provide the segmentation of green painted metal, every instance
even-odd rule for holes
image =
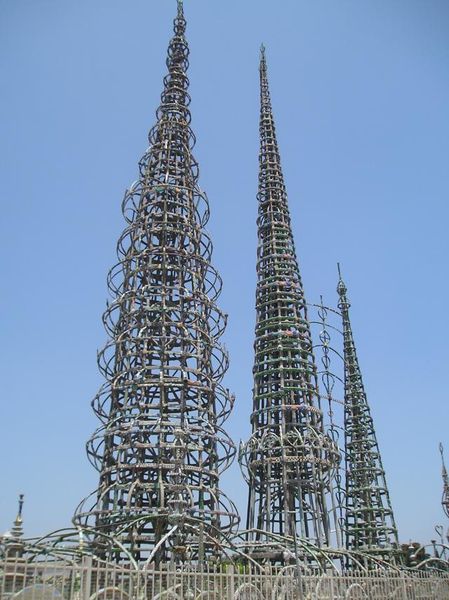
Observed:
[[[396,564],[400,559],[397,529],[375,430],[358,360],[349,314],[350,303],[347,294],[347,289],[339,270],[339,280],[337,289],[339,296],[339,308],[342,315],[344,348],[345,386],[345,404],[344,413],[346,477],[345,524],[346,548],[350,551],[362,551]]]
[[[248,512],[247,516],[248,540],[256,544],[264,538],[264,533],[285,536],[295,545],[296,536],[310,541],[320,547],[329,544],[330,525],[326,498],[330,489],[331,476],[339,460],[338,449],[325,433],[318,389],[317,374],[305,297],[297,260],[285,185],[281,165],[268,83],[265,50],[262,46],[260,64],[260,137],[258,209],[258,230],[255,350],[252,424],[252,435],[248,443],[241,448],[240,459],[249,487]],[[267,557],[274,561],[284,562],[286,557],[268,553]]]

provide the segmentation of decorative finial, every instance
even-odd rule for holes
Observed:
[[[347,290],[345,283],[343,281],[341,271],[340,263],[338,262],[337,261],[337,266],[339,279],[337,289],[338,294],[341,296],[346,294]]]
[[[20,494],[19,496],[19,500],[18,505],[19,503],[18,517],[22,518],[22,513],[24,501],[24,494]]]
[[[183,0],[177,0],[177,4],[178,14],[179,16],[183,16]]]
[[[11,539],[15,541],[20,539],[23,535],[23,527],[22,512],[24,499],[24,495],[20,493],[18,504],[19,505],[18,509],[18,513],[13,523],[11,530]]]
[[[442,443],[440,441],[439,446],[439,450],[441,455],[442,465],[443,474],[443,478],[447,477],[447,473],[444,456],[444,448]]]
[[[265,59],[265,45],[262,43],[260,47],[260,53],[261,59]]]

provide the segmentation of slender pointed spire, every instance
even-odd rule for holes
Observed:
[[[19,494],[19,502],[18,500],[19,508],[17,514],[16,520],[14,522],[14,526],[16,529],[17,533],[17,537],[19,537],[23,535],[22,520],[23,502],[24,496],[23,494]]]
[[[264,533],[282,535],[294,540],[297,535],[320,546],[329,544],[329,527],[326,497],[329,472],[338,460],[338,451],[324,432],[317,383],[317,374],[305,298],[297,260],[269,90],[265,49],[262,45],[260,57],[260,143],[258,201],[258,232],[255,349],[252,425],[252,436],[240,453],[241,463],[249,485],[247,527],[254,532],[249,534],[249,540],[262,540]],[[271,560],[283,560],[272,555]]]
[[[344,410],[346,481],[346,521],[345,525],[346,545],[348,550],[364,551],[393,563],[398,560],[398,535],[373,421],[363,382],[352,331],[349,314],[350,304],[347,295],[347,288],[342,278],[340,265],[338,265],[339,279],[337,289],[339,296],[339,308],[342,314],[344,349],[345,379],[345,406]]]
[[[23,520],[22,515],[24,499],[24,495],[20,493],[18,501],[18,512],[10,531],[6,532],[3,537],[3,541],[5,549],[6,558],[15,560],[21,557],[24,549],[23,539]]]
[[[150,146],[139,164],[140,178],[125,195],[123,210],[127,226],[118,242],[118,264],[109,272],[108,283],[113,299],[104,314],[104,323],[109,336],[108,344],[99,354],[99,367],[106,380],[93,402],[93,407],[102,424],[88,443],[88,457],[100,473],[98,489],[78,507],[73,521],[100,557],[121,561],[152,562],[193,560],[202,561],[220,556],[223,539],[229,540],[238,525],[237,510],[219,488],[219,476],[229,465],[235,453],[233,443],[221,426],[232,408],[233,398],[222,383],[228,362],[227,354],[219,340],[226,326],[226,316],[215,304],[221,289],[221,278],[211,263],[212,243],[204,227],[208,221],[209,209],[207,198],[198,185],[198,165],[192,153],[195,138],[190,125],[188,65],[189,49],[185,35],[186,25],[182,2],[178,1],[173,36],[168,47],[167,68],[156,124],[149,133]]]
[[[14,538],[18,539],[23,536],[23,521],[22,516],[24,500],[24,494],[20,494],[18,501],[18,513],[14,522],[11,532]]]
[[[439,447],[440,455],[441,453],[442,469],[443,488],[442,503],[443,509],[447,517],[449,518],[449,478],[445,463],[444,456],[444,450],[443,445],[440,441]]]

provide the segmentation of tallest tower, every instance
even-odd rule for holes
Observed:
[[[326,498],[330,485],[331,473],[338,459],[338,452],[329,438],[325,435],[317,383],[317,374],[305,297],[296,256],[286,191],[281,165],[269,90],[265,52],[262,47],[260,62],[260,149],[259,160],[257,276],[253,410],[251,417],[252,435],[248,443],[241,449],[241,457],[249,486],[249,496],[247,522],[249,540],[255,542],[284,536],[293,540],[298,536],[320,546],[329,545],[330,529]],[[282,557],[273,553],[268,558],[275,562],[282,561]]]
[[[207,198],[198,186],[198,165],[192,153],[195,138],[190,126],[188,63],[189,50],[185,35],[186,25],[182,4],[179,0],[173,35],[168,48],[167,69],[156,124],[149,133],[150,146],[139,163],[140,177],[125,195],[123,213],[127,224],[117,244],[118,262],[109,273],[108,284],[112,299],[102,317],[110,340],[99,354],[99,367],[106,380],[93,402],[93,408],[102,424],[88,443],[88,457],[99,472],[99,488],[77,508],[74,523],[88,532],[99,554],[113,559],[158,562],[169,560],[203,560],[220,553],[223,537],[231,534],[238,521],[235,508],[219,489],[219,476],[233,457],[234,445],[221,427],[232,407],[233,399],[221,383],[229,360],[219,341],[226,324],[226,317],[215,304],[221,290],[221,278],[211,263],[212,243],[204,228],[210,215]]]

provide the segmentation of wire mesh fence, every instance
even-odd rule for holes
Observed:
[[[432,573],[393,573],[379,572],[367,574],[350,574],[314,575],[297,572],[294,567],[258,569],[247,565],[241,566],[228,565],[181,568],[171,564],[154,568],[150,566],[138,570],[121,565],[93,562],[91,558],[84,558],[80,563],[71,563],[57,561],[29,563],[22,559],[0,561],[0,600],[216,600],[378,600],[385,599],[408,600],[449,600],[449,575]]]

